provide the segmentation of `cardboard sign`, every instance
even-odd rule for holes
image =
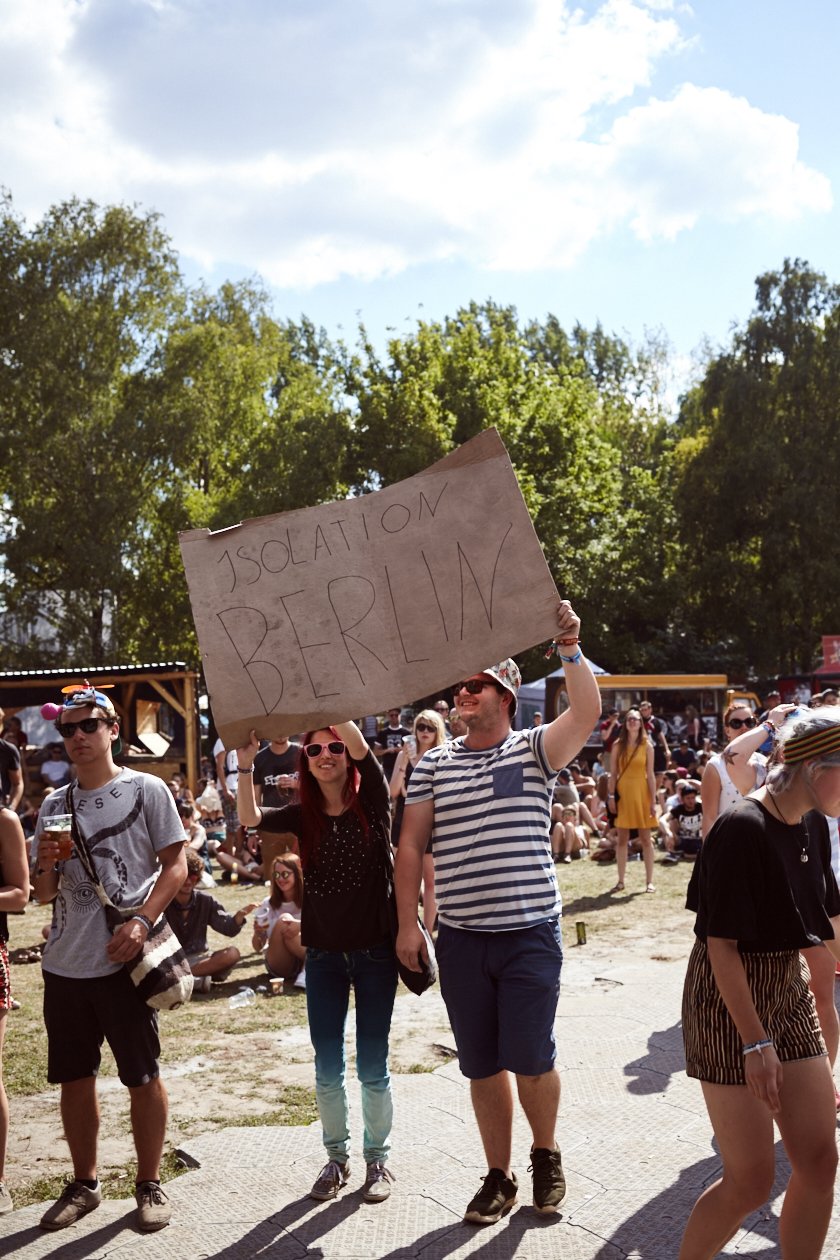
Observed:
[[[252,727],[260,737],[288,735],[379,712],[446,688],[460,678],[554,636],[558,596],[499,433],[490,429],[415,476],[374,494],[248,521],[223,531],[195,530],[180,534],[183,562],[216,725],[226,748],[244,743]]]

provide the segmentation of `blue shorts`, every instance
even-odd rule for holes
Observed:
[[[442,992],[458,1050],[460,1069],[468,1079],[484,1079],[505,1070],[524,1076],[538,1076],[552,1069],[556,1054],[554,1028],[563,956],[560,923],[556,917],[548,922],[515,931],[486,932],[457,929],[441,923],[436,946]]]

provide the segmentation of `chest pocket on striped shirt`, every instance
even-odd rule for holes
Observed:
[[[493,796],[499,798],[508,798],[522,795],[524,780],[522,766],[501,766],[493,769]]]

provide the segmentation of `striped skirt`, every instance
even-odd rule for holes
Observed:
[[[781,1062],[817,1057],[826,1054],[813,996],[808,985],[809,971],[797,950],[771,953],[749,953],[740,955],[757,1012]],[[745,1085],[743,1042],[717,988],[705,943],[697,939],[690,957],[683,991],[682,1020],[687,1075],[710,1083],[732,1085]]]
[[[10,969],[7,942],[0,940],[0,1011],[4,1012],[11,1009],[11,994]]]

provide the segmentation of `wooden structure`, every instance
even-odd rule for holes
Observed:
[[[144,664],[67,667],[32,671],[0,671],[0,703],[8,717],[27,707],[59,701],[62,687],[88,679],[95,686],[112,688],[108,694],[120,716],[123,752],[116,760],[167,779],[177,770],[185,773],[191,790],[196,791],[200,768],[200,731],[197,687],[199,674],[181,662]]]

